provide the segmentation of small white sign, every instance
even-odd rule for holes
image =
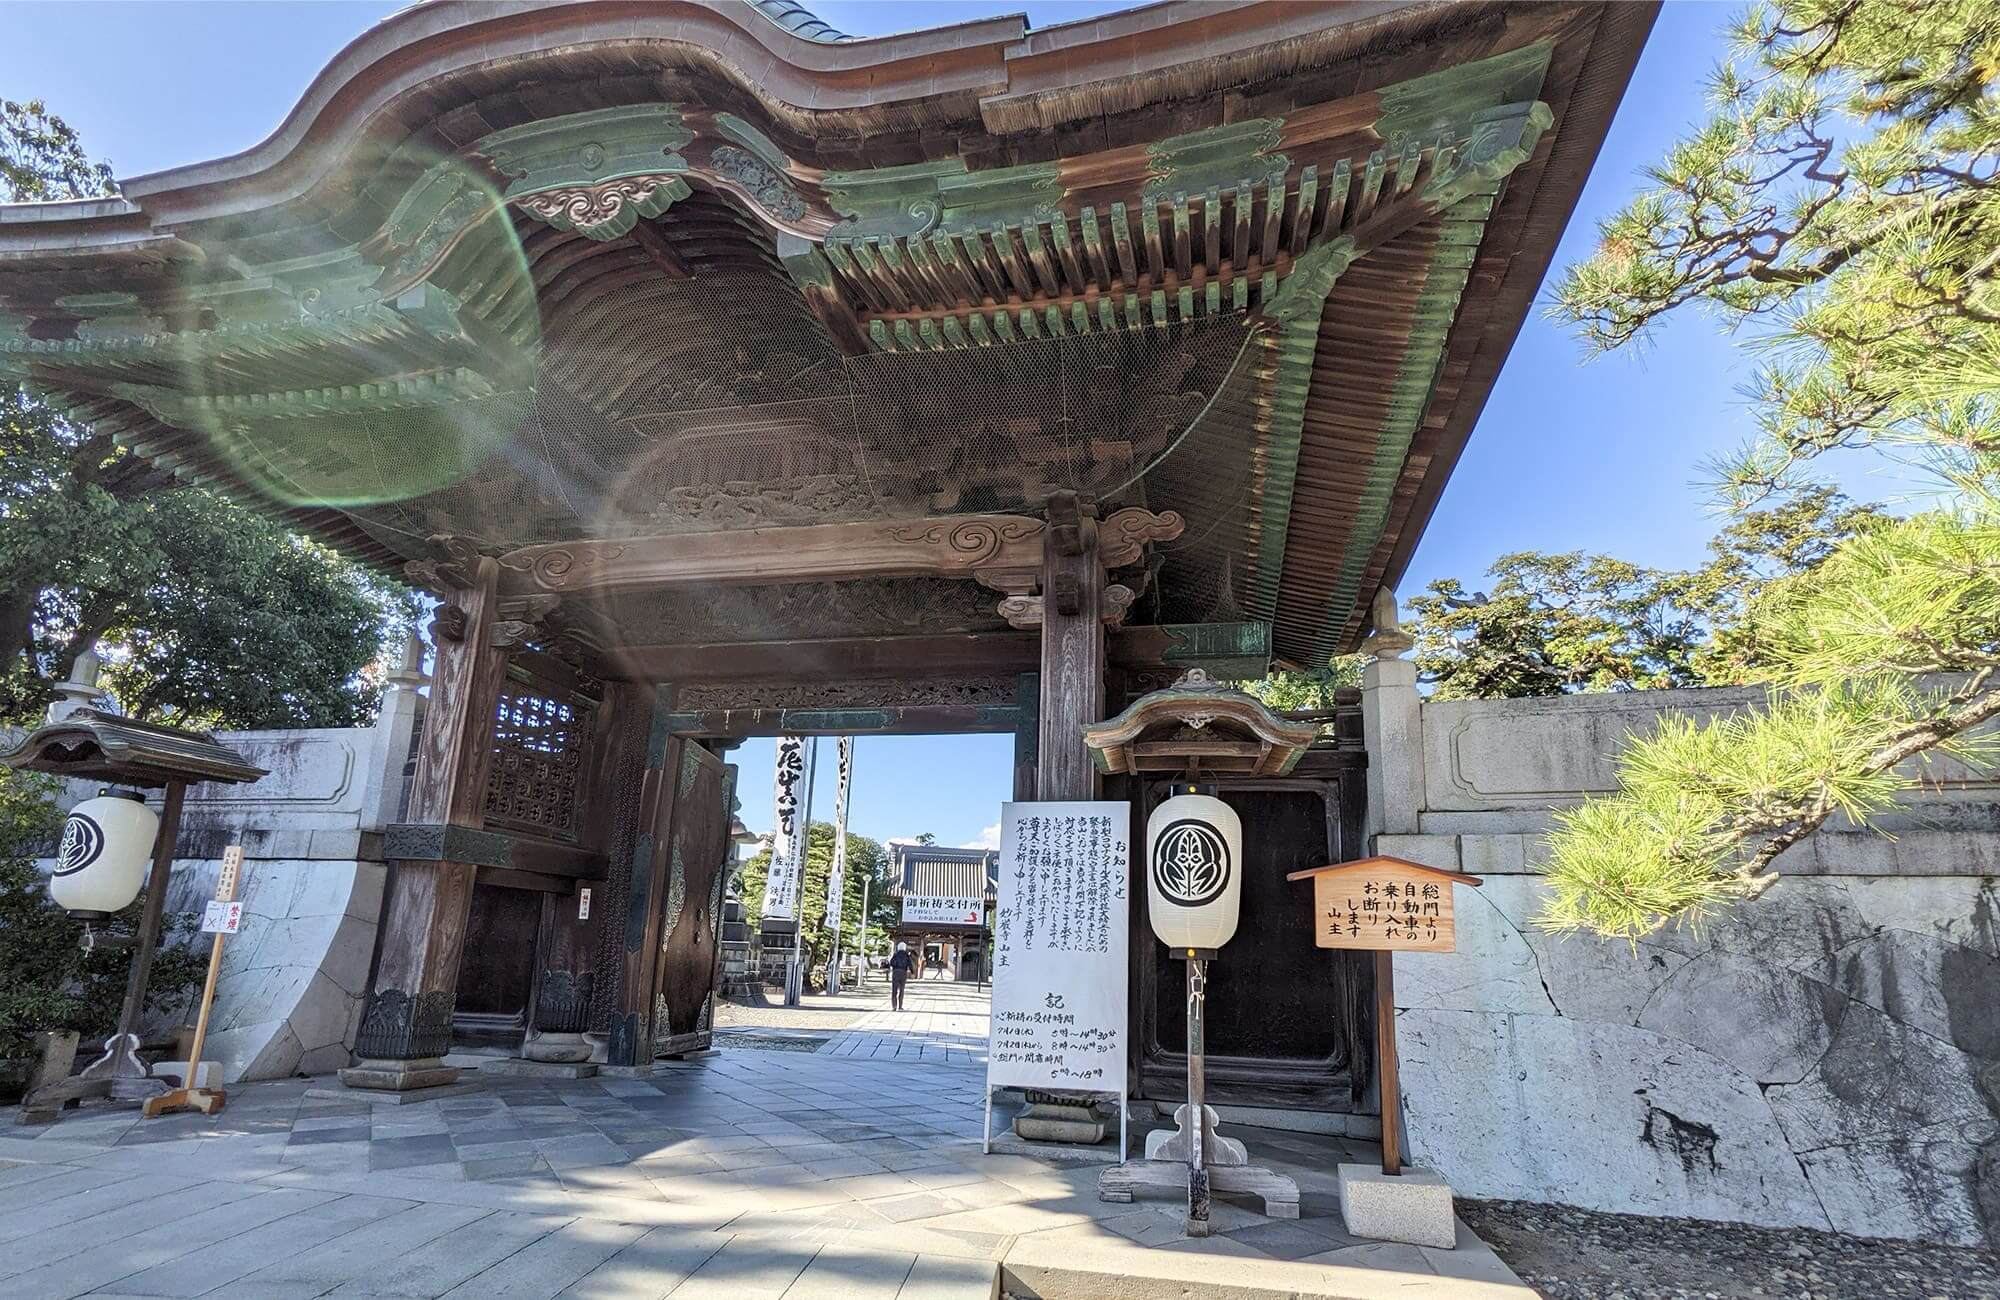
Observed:
[[[239,932],[243,903],[212,901],[206,904],[201,929],[201,933],[219,933],[234,934]]]
[[[591,898],[592,890],[588,887],[579,888],[578,920],[587,920],[590,914]]]
[[[934,896],[906,895],[902,901],[902,919],[905,924],[930,924],[978,926],[983,918],[983,899],[975,896]]]

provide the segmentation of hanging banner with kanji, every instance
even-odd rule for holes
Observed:
[[[770,863],[768,868],[762,916],[763,920],[792,920],[798,916],[800,889],[804,874],[809,810],[803,806],[808,791],[810,753],[803,736],[788,735],[780,737],[777,747],[774,780],[774,828]]]
[[[842,924],[848,809],[854,738],[850,735],[838,738],[837,751],[838,770],[833,843],[824,924],[838,935]]]

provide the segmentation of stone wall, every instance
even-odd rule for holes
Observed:
[[[239,933],[226,939],[205,1057],[221,1064],[225,1082],[321,1073],[346,1065],[365,998],[386,871],[380,855],[380,827],[395,818],[404,795],[404,774],[421,705],[411,678],[388,691],[378,723],[370,728],[223,733],[220,738],[270,774],[245,786],[196,785],[189,788],[166,905],[168,915],[194,925],[214,890],[224,847],[240,843],[246,851],[239,896],[245,905]],[[155,1041],[195,1018],[191,1004],[154,1011],[147,1020],[147,1039]],[[71,803],[96,793],[97,783],[72,782],[63,799]],[[209,936],[184,933],[178,940],[207,953]]]
[[[1669,927],[1636,944],[1547,935],[1533,925],[1546,891],[1538,873],[1551,811],[1613,786],[1613,759],[1627,737],[1671,709],[1702,717],[1748,706],[1759,694],[1740,690],[1675,691],[1540,700],[1418,703],[1407,663],[1371,664],[1367,687],[1376,850],[1483,876],[1484,887],[1457,886],[1458,952],[1448,955],[1398,954],[1395,967],[1404,1110],[1414,1159],[1442,1171],[1461,1195],[1561,1202],[1612,1211],[1811,1227],[1975,1245],[2000,1244],[2000,809],[1991,777],[1948,765],[1933,772],[1938,783],[1887,820],[1891,834],[1830,827],[1778,859],[1785,878],[1765,895],[1696,927]]]

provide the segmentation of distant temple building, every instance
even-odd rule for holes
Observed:
[[[891,936],[891,943],[905,943],[920,960],[924,976],[979,981],[990,978],[990,913],[995,904],[999,857],[998,850],[894,842],[889,845],[891,894],[898,902],[900,919]]]

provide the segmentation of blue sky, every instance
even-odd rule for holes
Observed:
[[[1748,374],[1742,355],[1710,322],[1689,315],[1662,328],[1644,350],[1588,361],[1573,337],[1537,313],[1525,325],[1401,588],[1405,597],[1441,575],[1477,581],[1496,556],[1513,550],[1597,550],[1658,567],[1693,563],[1715,530],[1699,466],[1746,440],[1753,426],[1738,390]],[[41,98],[80,131],[89,149],[126,177],[239,152],[274,130],[313,76],[346,43],[400,3],[20,3],[4,7],[5,41],[0,41],[0,98]],[[1685,1],[1665,6],[1553,268],[1589,254],[1597,221],[1623,205],[1639,185],[1638,173],[1702,114],[1704,79],[1723,49],[1715,35],[1735,7]],[[858,744],[851,824],[877,839],[933,831],[946,844],[977,841],[1012,788],[1010,736],[863,739]],[[1123,7],[1104,3],[863,3],[847,0],[814,6],[829,23],[855,34],[874,34],[1024,10],[1037,27]],[[754,830],[769,827],[773,742],[751,741],[731,755],[742,766],[743,817]],[[1858,465],[1842,479],[1850,492],[1866,499],[1893,500],[1911,491],[1909,481]],[[831,816],[831,777],[820,783],[815,814]],[[833,771],[829,740],[822,771]]]

